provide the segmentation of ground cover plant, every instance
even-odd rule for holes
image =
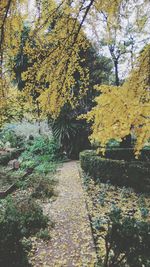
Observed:
[[[38,239],[39,241],[42,239],[46,241],[50,238],[50,234],[52,223],[47,216],[43,214],[44,204],[45,198],[48,202],[55,194],[55,188],[56,182],[54,178],[54,174],[58,165],[60,159],[59,150],[59,146],[55,140],[51,137],[39,135],[40,136],[34,137],[24,138],[24,150],[18,160],[20,164],[19,169],[15,170],[8,166],[1,165],[0,191],[5,190],[15,182],[15,190],[11,195],[4,199],[0,200],[0,208],[1,206],[0,217],[0,265],[10,267],[25,267],[30,266],[29,259],[31,248],[36,246],[33,240]],[[11,147],[17,146],[19,138],[15,139],[15,134],[13,137],[14,132],[5,130],[3,136],[3,140],[7,138]]]
[[[106,267],[134,267],[136,266],[140,267],[144,266],[146,267],[150,266],[150,257],[149,253],[150,239],[150,194],[135,193],[132,188],[121,188],[110,185],[112,184],[96,183],[90,177],[84,174],[83,176],[84,184],[86,191],[86,200],[91,221],[97,253],[99,261],[99,266]]]

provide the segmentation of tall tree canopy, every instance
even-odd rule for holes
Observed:
[[[95,99],[97,104],[91,111],[84,116],[88,121],[93,120],[91,140],[94,141],[100,142],[102,147],[104,148],[110,139],[113,138],[119,141],[126,136],[132,133],[136,136],[137,140],[135,148],[137,155],[143,146],[150,137],[150,45],[148,45],[143,51],[140,56],[138,63],[136,67],[131,73],[128,79],[123,85],[119,87],[111,86],[98,86],[97,88],[102,94]]]
[[[37,86],[37,90],[39,90],[38,85],[39,80],[49,84],[49,87],[46,91],[45,88],[40,88],[41,93],[40,100],[42,109],[47,111],[55,116],[59,114],[61,108],[67,100],[73,105],[76,101],[76,98],[73,93],[72,89],[76,82],[74,78],[74,73],[79,71],[81,83],[80,92],[82,95],[88,87],[88,71],[83,70],[80,65],[80,59],[79,50],[87,48],[88,44],[82,30],[83,25],[88,15],[93,16],[96,10],[107,10],[110,18],[118,13],[121,5],[124,1],[120,0],[103,1],[95,0],[86,1],[84,0],[71,1],[65,0],[58,1],[52,0],[44,0],[40,1],[36,1],[36,7],[35,18],[31,24],[32,30],[30,34],[30,39],[24,47],[24,49],[32,61],[35,60],[35,65],[25,73],[23,78],[27,80],[26,92],[29,93],[33,86],[33,81]],[[30,1],[24,0],[20,1],[14,0],[2,0],[0,5],[1,15],[0,19],[1,33],[1,39],[0,43],[1,53],[1,63],[2,67],[1,72],[1,80],[3,80],[3,86],[4,86],[5,71],[7,63],[7,55],[14,57],[17,54],[23,25],[22,21],[26,18],[27,20],[27,6]],[[32,43],[33,37],[36,44],[34,48]],[[3,87],[3,95],[5,91]]]
[[[86,51],[89,46],[83,28],[88,17],[94,18],[98,12],[106,13],[108,25],[113,24],[113,28],[118,27],[122,28],[122,17],[128,17],[131,12],[131,8],[135,6],[135,15],[137,18],[136,22],[139,26],[141,30],[146,29],[146,24],[149,19],[149,14],[140,12],[141,1],[127,0],[88,0],[63,0],[59,1],[51,0],[41,0],[35,1],[35,14],[29,18],[28,13],[29,0],[1,0],[0,5],[0,75],[1,97],[4,103],[7,98],[10,78],[10,68],[13,68],[13,60],[16,56],[20,48],[21,36],[23,29],[23,22],[28,19],[31,29],[28,40],[24,44],[23,51],[29,56],[29,64],[32,63],[30,67],[23,73],[22,78],[25,82],[24,93],[29,100],[33,89],[39,94],[39,101],[41,110],[46,114],[50,114],[54,117],[58,116],[63,106],[68,102],[74,107],[80,98],[86,93],[89,83],[89,76],[88,69],[82,67],[83,58],[79,55],[81,50]],[[149,73],[148,57],[143,56],[149,51],[148,47],[141,55],[142,64],[134,70],[129,79],[124,85],[122,89],[114,87],[111,91],[111,87],[106,86],[101,89],[102,94],[100,99],[105,103],[105,99],[109,101],[109,99],[115,98],[116,102],[113,100],[114,105],[108,110],[107,109],[108,105],[99,105],[101,114],[94,117],[99,120],[106,116],[106,122],[103,126],[107,125],[107,134],[105,138],[98,134],[102,144],[105,145],[108,137],[112,137],[112,133],[111,120],[113,125],[115,118],[118,122],[119,132],[117,136],[114,134],[115,137],[122,137],[134,128],[138,139],[137,144],[138,151],[148,137],[149,128],[149,116],[147,113],[149,110],[149,83],[146,78]],[[74,77],[78,73],[80,84],[80,91],[76,95],[75,89],[77,81]],[[127,96],[127,103],[122,106],[124,113],[129,114],[127,118],[122,116],[121,103]],[[142,5],[149,5],[149,0],[142,0]],[[140,111],[138,122],[135,118],[135,113],[139,114],[139,109]],[[111,111],[110,120],[105,114],[109,111]],[[10,66],[10,58],[12,58],[12,66]]]

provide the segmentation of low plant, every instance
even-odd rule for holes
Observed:
[[[17,209],[19,213],[20,220],[20,224],[21,230],[23,235],[27,237],[32,234],[34,234],[39,231],[38,230],[42,228],[46,228],[48,221],[48,217],[44,215],[43,216],[43,211],[41,207],[31,198],[30,198],[26,197],[28,198],[23,198],[21,201],[17,202]]]
[[[105,191],[101,192],[100,192],[98,200],[101,206],[104,206],[105,201],[106,193]]]
[[[55,183],[54,179],[50,179],[52,178],[48,176],[41,177],[38,182],[34,185],[34,189],[32,195],[32,197],[39,198],[43,197],[41,198],[47,197],[49,198],[53,196],[54,194],[54,186],[56,182]]]
[[[35,169],[36,172],[41,173],[47,174],[49,172],[54,172],[56,169],[56,162],[60,160],[59,147],[59,146],[55,139],[51,137],[52,138],[41,136],[34,139],[26,145],[26,149],[21,155],[20,160],[21,164],[21,168],[26,169],[30,168]]]
[[[37,233],[37,237],[42,239],[46,241],[50,240],[51,237],[49,232],[48,229],[42,229]]]
[[[47,217],[43,215],[43,211],[32,199],[28,198],[19,199],[16,201],[9,197],[6,200],[0,201],[0,207],[1,205],[0,214],[0,266],[15,267],[25,267],[29,266],[27,258],[27,253],[31,246],[27,245],[27,242],[24,242],[24,237],[28,238],[32,234],[36,233],[42,228],[44,229],[47,225],[48,221]]]
[[[12,147],[19,148],[24,146],[24,141],[25,137],[24,136],[20,136],[16,135],[15,130],[14,132],[13,128],[9,127],[5,127],[0,133],[0,138],[2,147],[4,148],[8,146]]]
[[[122,216],[122,213],[120,209],[114,206],[113,208],[106,218],[108,219],[104,221],[103,218],[99,218],[96,225],[97,229],[101,232],[101,238],[103,238],[105,242],[105,255],[103,261],[103,267],[120,267],[124,266],[135,267],[140,267],[144,266],[149,267],[150,265],[150,256],[149,252],[150,242],[150,224],[149,222],[137,220],[136,218],[128,216]]]

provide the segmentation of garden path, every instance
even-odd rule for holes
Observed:
[[[58,192],[58,196],[56,200],[50,204],[45,207],[47,213],[51,219],[55,222],[55,226],[51,231],[51,238],[46,245],[45,242],[39,244],[36,253],[34,256],[34,266],[39,267],[66,267],[79,267],[95,267],[94,261],[95,263],[96,255],[88,215],[85,202],[81,179],[79,174],[77,162],[73,161],[69,161],[71,162],[64,163],[57,175],[58,181],[59,179],[57,188]]]

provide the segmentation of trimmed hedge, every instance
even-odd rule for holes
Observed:
[[[119,160],[131,161],[131,160],[135,161],[134,149],[132,148],[112,148],[110,149],[106,149],[105,156],[105,158],[107,158]],[[146,148],[142,150],[140,155],[139,158],[140,161],[150,161],[150,148]],[[103,157],[102,154],[101,156]],[[96,152],[95,153],[96,155]]]
[[[123,186],[133,187],[137,192],[150,192],[150,163],[145,161],[146,162],[133,159],[135,160],[128,161],[101,157],[100,155],[97,155],[95,151],[93,151],[87,150],[89,151],[84,151],[80,153],[80,160],[82,169],[91,176],[92,176],[93,179],[98,180],[102,182],[110,182],[114,185]],[[120,152],[123,152],[123,148],[122,151]],[[114,149],[113,152],[111,153],[114,153]],[[150,149],[149,152],[150,154]]]
[[[8,165],[6,164],[11,160],[15,158],[18,158],[20,155],[24,150],[25,149],[17,149],[12,151],[10,152],[9,152],[5,155],[1,155],[0,158],[0,164],[4,165]]]

